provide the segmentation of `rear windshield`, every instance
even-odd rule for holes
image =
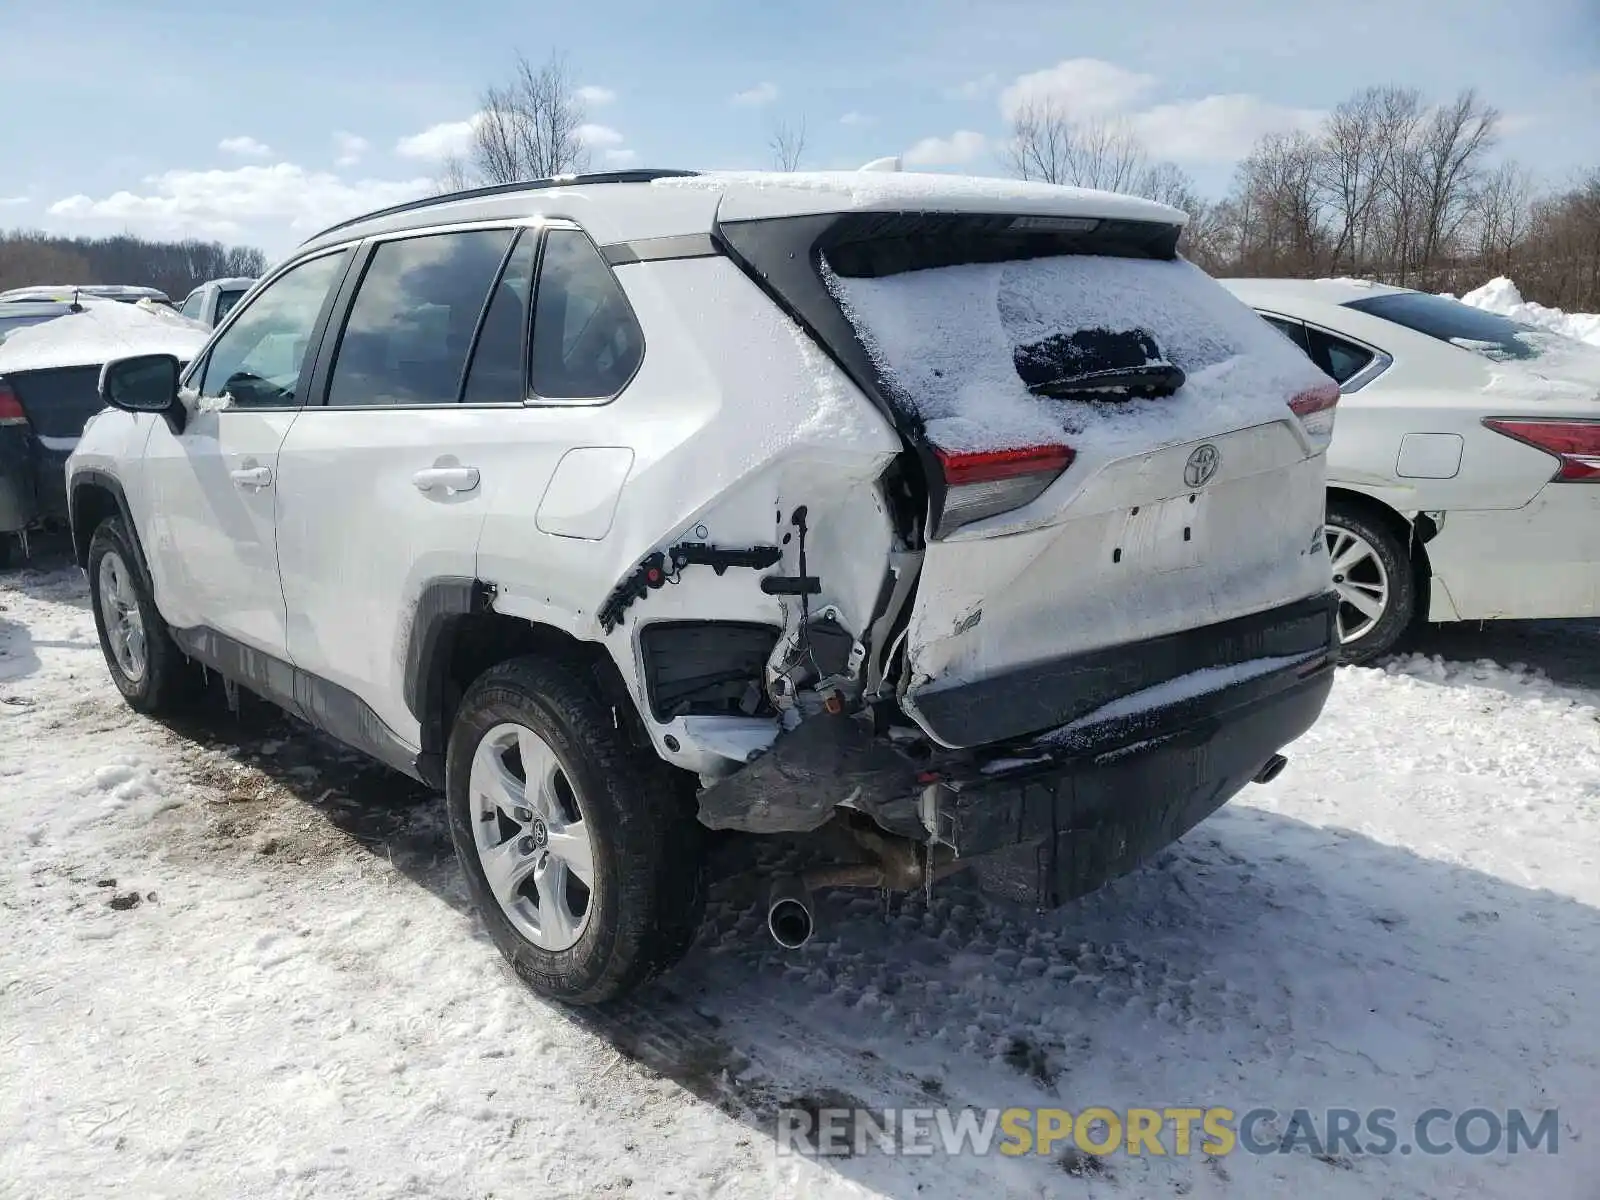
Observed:
[[[889,394],[919,420],[930,443],[950,451],[989,450],[1066,441],[1081,455],[1092,448],[1149,447],[1283,419],[1291,396],[1327,380],[1299,350],[1201,271],[1185,261],[1074,254],[1007,262],[975,263],[907,271],[878,278],[845,278],[824,261],[824,278],[858,334]],[[1156,395],[1055,395],[1041,382],[1040,357],[1051,358],[1053,374],[1069,382],[1101,373],[1163,372],[1180,385]]]
[[[55,319],[63,313],[58,312],[44,313],[37,312],[8,315],[0,308],[0,342],[3,342],[7,334],[17,329]]]
[[[218,297],[215,323],[220,324],[223,319],[242,298],[246,293],[247,289],[220,290]]]
[[[1344,305],[1499,361],[1534,359],[1542,353],[1547,338],[1540,331],[1507,318],[1445,297],[1419,292],[1397,292],[1348,302]]]

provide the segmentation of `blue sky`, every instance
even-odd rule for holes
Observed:
[[[594,165],[767,166],[774,122],[807,123],[806,167],[849,167],[896,152],[929,169],[995,172],[1008,102],[1043,90],[1133,124],[1157,156],[1175,158],[1209,194],[1224,190],[1234,161],[1258,131],[1304,124],[1365,84],[1404,83],[1438,99],[1473,84],[1509,117],[1501,149],[1555,184],[1600,161],[1600,0],[1353,0],[1309,5],[1273,0],[809,0],[805,5],[699,0],[548,4],[514,0],[283,0],[251,6],[216,0],[80,0],[60,5],[11,0],[3,24],[8,118],[0,124],[0,226],[248,240],[278,255],[325,222],[424,190],[440,168],[430,153],[458,138],[483,86],[507,76],[517,48],[536,60],[558,48],[588,93]]]

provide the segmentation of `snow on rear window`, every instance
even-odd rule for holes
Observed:
[[[1067,440],[1078,452],[1146,449],[1283,419],[1287,401],[1301,390],[1329,382],[1299,350],[1197,268],[1181,260],[1143,260],[1081,255],[936,268],[875,278],[844,278],[823,264],[825,281],[851,322],[890,390],[923,423],[932,444],[951,451],[995,450]],[[1014,349],[1050,336],[1088,330],[1141,331],[1153,337],[1163,357],[1186,372],[1186,384],[1170,397],[1125,400],[1048,399],[1030,393],[1014,364]]]

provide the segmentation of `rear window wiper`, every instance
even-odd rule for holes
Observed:
[[[1158,397],[1174,394],[1187,381],[1184,372],[1170,361],[1153,335],[1139,328],[1118,330],[1095,327],[1055,333],[1037,341],[1014,347],[1013,360],[1018,376],[1033,395],[1054,398],[1077,398],[1100,396],[1105,398]]]
[[[1098,394],[1111,394],[1151,398],[1170,396],[1185,384],[1186,376],[1182,369],[1171,363],[1157,362],[1138,366],[1120,367],[1068,375],[1032,383],[1028,390],[1035,395],[1057,399],[1076,398]]]

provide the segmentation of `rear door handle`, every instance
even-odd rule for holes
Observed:
[[[236,486],[243,489],[262,488],[270,486],[273,480],[273,472],[269,467],[261,466],[256,466],[231,470],[230,475]]]
[[[480,481],[480,473],[477,468],[468,466],[434,467],[418,471],[412,477],[414,485],[423,493],[439,493],[449,495],[476,490]]]

